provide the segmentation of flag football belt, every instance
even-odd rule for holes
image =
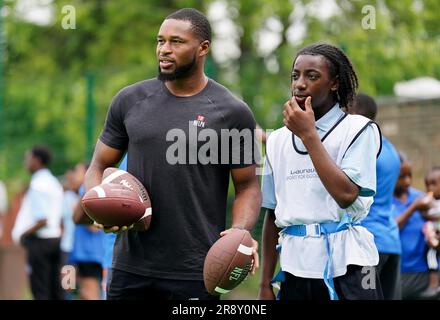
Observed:
[[[292,225],[285,228],[280,232],[283,234],[301,237],[319,237],[324,236],[326,241],[327,259],[323,275],[324,281],[328,289],[331,300],[339,300],[338,296],[335,290],[332,274],[332,263],[333,247],[330,249],[329,234],[336,233],[347,229],[351,226],[360,225],[360,223],[352,221],[351,215],[347,214],[343,216],[341,221],[337,222],[323,223],[319,223],[299,225]],[[273,278],[272,283],[281,282],[285,282],[285,276],[284,271],[280,270],[277,275]],[[278,252],[281,252],[281,245],[277,245]],[[277,297],[279,299],[279,291]]]

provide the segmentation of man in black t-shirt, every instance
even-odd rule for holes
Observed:
[[[226,88],[205,76],[204,63],[210,47],[211,31],[207,18],[195,9],[182,9],[168,16],[161,25],[157,38],[157,56],[159,64],[159,74],[157,79],[145,80],[122,89],[114,98],[109,108],[105,125],[97,143],[94,155],[85,180],[86,191],[100,183],[104,169],[115,165],[126,151],[128,152],[128,171],[139,179],[149,192],[153,209],[152,222],[148,231],[142,232],[142,223],[131,226],[105,228],[118,234],[114,249],[114,255],[108,295],[108,299],[211,299],[203,284],[203,261],[210,247],[219,237],[238,229],[252,230],[258,218],[261,198],[255,163],[254,138],[255,120],[248,106],[229,92]],[[225,230],[227,194],[230,173],[235,187],[235,198],[232,210],[232,228]],[[258,266],[257,241],[253,243],[254,266],[252,274]]]

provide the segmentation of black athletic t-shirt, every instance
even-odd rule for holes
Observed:
[[[255,162],[252,156],[252,142],[254,137],[255,121],[251,111],[245,103],[235,97],[225,88],[211,79],[202,91],[192,97],[179,97],[172,95],[163,82],[156,79],[149,79],[124,88],[115,96],[109,109],[103,131],[99,139],[108,146],[128,152],[128,171],[139,179],[149,192],[152,205],[152,222],[148,231],[138,232],[131,230],[118,235],[114,249],[113,268],[147,276],[160,278],[190,280],[203,280],[203,263],[207,252],[225,228],[227,195],[230,169],[248,166]],[[224,137],[231,133],[236,138],[240,136],[238,144]],[[238,148],[242,157],[230,154]],[[246,132],[252,135],[250,145]],[[229,140],[229,148],[224,142]]]

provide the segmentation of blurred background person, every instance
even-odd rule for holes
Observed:
[[[74,236],[74,232],[75,224],[73,220],[73,212],[80,198],[77,192],[79,190],[75,186],[75,169],[71,169],[73,168],[67,170],[64,177],[63,186],[64,190],[63,203],[62,230],[63,230],[61,241],[62,261],[63,266],[69,264],[69,256],[72,250],[73,246]]]
[[[102,298],[101,283],[103,278],[104,246],[105,233],[94,226],[89,224],[91,220],[88,217],[84,212],[79,202],[78,202],[74,210],[73,219],[76,224],[74,235],[73,248],[70,256],[70,260],[76,267],[78,277],[79,293],[80,300],[98,300]],[[76,166],[76,177],[77,181],[84,182],[84,177],[88,167],[88,163],[83,163]],[[85,194],[82,183],[79,190],[79,196],[81,197]]]
[[[401,247],[398,227],[391,210],[392,205],[394,188],[398,178],[400,170],[400,162],[398,153],[390,141],[382,135],[382,148],[376,163],[376,178],[377,188],[373,203],[368,214],[362,223],[374,236],[375,243],[379,252],[379,263],[377,268],[385,301],[386,300],[397,300],[401,299],[400,269],[400,261]],[[362,115],[374,121],[377,113],[377,105],[373,98],[363,93],[359,93],[356,98],[353,105],[349,107],[349,113]]]
[[[401,273],[402,299],[417,299],[426,298],[421,295],[428,287],[429,282],[427,258],[426,254],[428,249],[422,229],[425,221],[421,213],[430,209],[431,201],[423,192],[412,187],[412,170],[411,163],[402,155],[400,155],[401,166],[399,176],[394,191],[394,195],[392,207],[393,213],[400,230],[401,248],[402,252],[401,257]]]
[[[63,212],[62,223],[63,231],[61,240],[62,262],[62,266],[71,265],[70,256],[73,248],[74,242],[75,224],[73,220],[73,216],[74,210],[80,201],[80,197],[78,193],[79,188],[82,182],[81,174],[76,167],[67,170],[64,176],[64,183]],[[66,290],[64,296],[65,300],[70,300],[74,299],[74,293],[69,289],[63,288]]]
[[[63,298],[60,280],[61,253],[60,249],[61,227],[63,192],[61,184],[48,168],[51,160],[51,150],[44,146],[34,146],[25,154],[25,167],[32,176],[29,187],[25,195],[12,232],[14,241],[23,245],[27,252],[31,290],[34,298],[38,300],[59,299]]]

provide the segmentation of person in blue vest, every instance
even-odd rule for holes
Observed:
[[[381,141],[379,127],[371,120],[360,115],[349,115],[340,109],[346,109],[354,100],[358,84],[356,74],[348,57],[337,47],[327,44],[313,44],[300,50],[294,59],[291,77],[292,98],[285,103],[283,113],[285,126],[271,133],[267,140],[262,187],[263,201],[262,206],[267,209],[263,229],[262,274],[259,299],[274,299],[274,292],[271,284],[278,254],[275,248],[278,242],[281,272],[273,280],[281,282],[278,298],[282,300],[293,299],[321,300],[352,299],[383,299],[375,267],[380,259],[372,234],[359,223],[367,214],[376,190],[376,158],[380,151]]]
[[[102,279],[102,296],[105,300],[106,296],[108,279],[111,277],[111,270],[114,244],[117,236],[115,233],[106,233],[102,234],[101,231],[99,237],[102,242],[102,247],[101,247],[101,243],[99,246],[94,246],[93,252],[94,250],[99,247],[102,248],[100,262],[101,260],[101,277],[96,279]],[[92,226],[93,222],[83,211],[79,207],[75,218],[76,222],[77,222],[82,224],[81,229],[88,225],[91,228],[95,228]],[[126,154],[118,167],[123,170],[127,170],[127,156]],[[97,287],[95,283],[93,287]]]
[[[73,219],[76,224],[74,235],[74,239],[72,251],[70,255],[70,262],[76,265],[79,287],[79,298],[82,300],[98,300],[102,298],[101,284],[103,275],[103,263],[104,241],[105,233],[94,226],[89,224],[90,220],[83,211],[79,203],[74,210]],[[83,164],[76,167],[76,170],[79,170],[83,180],[87,168],[87,164]],[[85,194],[83,184],[78,191],[81,197]]]
[[[394,190],[394,196],[392,206],[393,214],[399,226],[402,252],[401,257],[401,273],[402,299],[417,299],[426,298],[423,294],[427,289],[429,285],[429,270],[427,260],[427,254],[428,248],[423,231],[423,226],[425,222],[424,213],[431,208],[432,197],[427,197],[425,193],[412,187],[412,167],[410,162],[401,153],[400,157],[401,161],[400,174]]]
[[[394,188],[400,172],[400,162],[399,155],[395,148],[389,140],[382,136],[382,149],[376,164],[376,179],[377,183],[374,201],[366,218],[362,221],[362,225],[368,229],[374,236],[374,240],[379,253],[379,263],[377,268],[385,301],[386,300],[401,300],[400,269],[400,261],[401,247],[398,227],[391,210]],[[363,93],[359,93],[356,97],[355,103],[349,107],[349,113],[362,115],[374,121],[377,113],[377,105],[373,98]]]

